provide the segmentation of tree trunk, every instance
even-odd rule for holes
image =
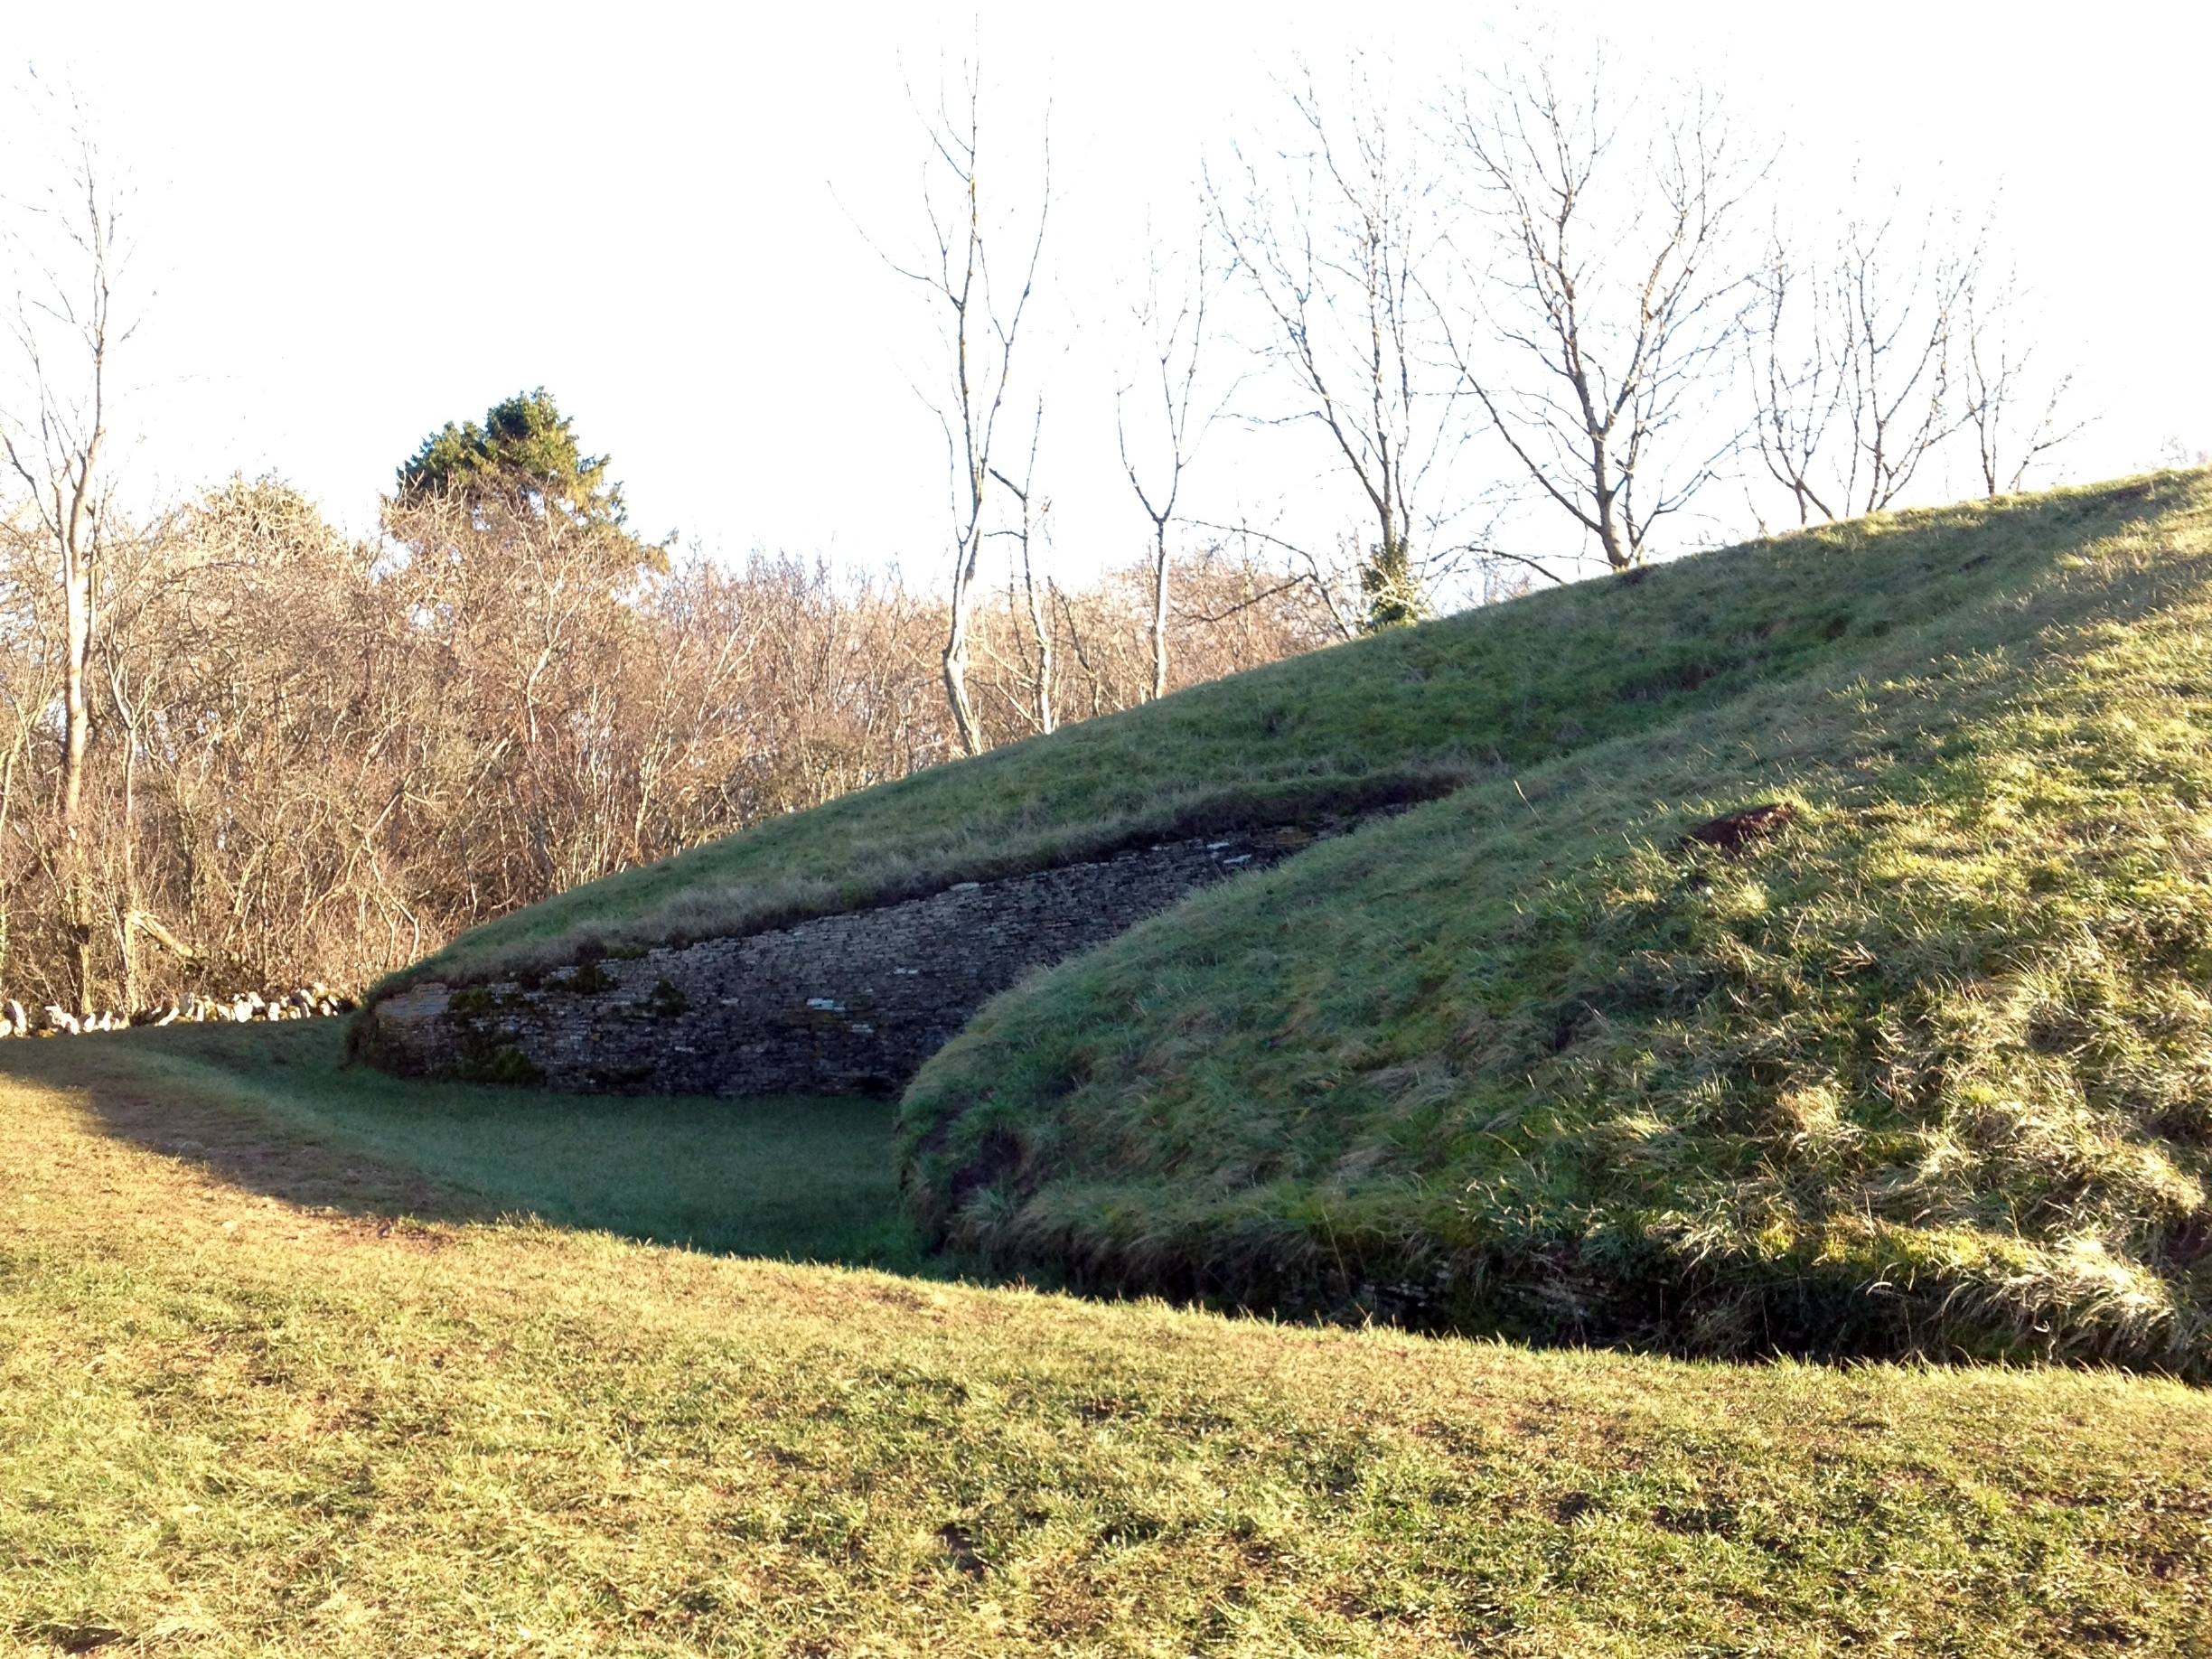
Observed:
[[[1049,734],[1056,728],[1056,712],[1054,705],[1054,656],[1051,633],[1034,576],[1029,570],[1025,548],[1025,585],[1029,619],[1036,652],[1036,675],[1035,688],[1036,721],[1041,733]]]
[[[958,738],[964,753],[971,757],[982,752],[980,734],[967,689],[968,636],[967,594],[957,591],[953,598],[951,618],[942,658],[943,681]]]
[[[92,941],[94,925],[89,876],[81,831],[80,809],[88,731],[86,678],[89,661],[92,598],[90,576],[74,546],[64,546],[65,620],[64,722],[61,788],[61,828],[62,841],[62,921],[72,937],[78,1011],[89,1014],[95,999]],[[76,527],[73,516],[69,524],[70,542],[74,541]]]
[[[136,751],[135,725],[126,724],[121,842],[124,867],[124,889],[121,924],[117,930],[121,951],[121,1008],[127,1016],[141,1005],[135,921],[140,901],[135,850],[135,823]]]
[[[1592,455],[1593,500],[1597,510],[1598,533],[1610,569],[1617,572],[1627,569],[1635,563],[1636,552],[1626,536],[1617,509],[1620,485],[1611,478],[1609,457],[1603,439],[1593,439]]]
[[[1151,621],[1152,671],[1151,699],[1157,700],[1164,697],[1167,689],[1168,670],[1168,653],[1167,626],[1169,584],[1169,567],[1164,521],[1156,523],[1156,550],[1152,616]]]
[[[73,551],[64,558],[65,616],[64,722],[60,805],[64,835],[73,839],[79,821],[87,736],[86,672],[89,665],[90,626],[89,581]]]

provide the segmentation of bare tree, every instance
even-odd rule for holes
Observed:
[[[1131,389],[1126,385],[1116,391],[1116,421],[1119,453],[1125,473],[1153,531],[1150,643],[1152,657],[1151,699],[1165,696],[1168,681],[1169,528],[1175,521],[1184,478],[1208,431],[1226,406],[1227,395],[1200,402],[1197,389],[1207,342],[1207,312],[1214,279],[1206,257],[1206,238],[1194,238],[1191,267],[1172,302],[1162,292],[1163,273],[1158,247],[1153,248],[1145,291],[1132,309],[1137,333],[1144,342],[1148,399],[1156,398],[1159,416],[1157,444],[1165,464],[1149,485],[1132,452],[1124,399]]]
[[[120,775],[111,808],[103,910],[110,915],[118,949],[119,989],[126,1008],[140,1006],[139,942],[143,937],[161,944],[185,970],[193,966],[199,952],[173,932],[149,906],[141,868],[143,775],[160,742],[153,728],[154,711],[169,704],[170,682],[179,666],[174,620],[195,603],[192,578],[208,568],[179,557],[172,525],[158,519],[126,540],[110,534],[100,567],[101,623],[93,659],[112,719],[103,724],[104,747],[112,745]]]
[[[1208,175],[1206,187],[1216,225],[1270,325],[1265,353],[1289,391],[1288,412],[1257,417],[1270,424],[1317,426],[1356,488],[1373,538],[1356,562],[1365,627],[1413,620],[1456,564],[1456,552],[1432,544],[1455,511],[1434,501],[1467,435],[1462,417],[1463,380],[1449,364],[1432,289],[1445,247],[1434,174],[1421,166],[1416,138],[1375,89],[1364,64],[1357,67],[1343,113],[1326,107],[1310,72],[1289,92],[1302,147],[1271,159],[1268,173],[1239,152],[1243,196],[1233,202]],[[1326,593],[1317,551],[1303,542],[1294,547]]]
[[[1492,234],[1467,251],[1474,328],[1454,348],[1467,383],[1533,485],[1593,537],[1612,569],[1626,569],[1645,558],[1648,533],[1711,483],[1739,437],[1701,420],[1728,357],[1740,314],[1741,277],[1724,257],[1732,218],[1764,171],[1745,162],[1720,104],[1701,88],[1638,125],[1636,94],[1621,91],[1602,56],[1569,85],[1551,60],[1462,90],[1449,115],[1473,177],[1478,219]]]
[[[1932,217],[1914,249],[1894,260],[1895,213],[1878,221],[1857,221],[1847,228],[1841,251],[1842,305],[1849,333],[1846,407],[1853,442],[1846,493],[1862,513],[1882,511],[1903,496],[1925,462],[1965,420],[1961,400],[1954,396],[1955,352],[1965,295],[1982,264],[1982,245],[1946,243]]]
[[[1026,605],[1030,656],[1028,711],[1038,733],[1050,734],[1057,726],[1054,698],[1054,642],[1046,595],[1049,580],[1041,587],[1036,563],[1036,543],[1045,536],[1050,502],[1036,495],[1034,481],[1044,422],[1044,407],[1041,398],[1035,407],[1026,465],[1019,482],[994,465],[991,475],[1017,502],[1017,519],[1015,527],[1002,533],[1016,543],[1014,581],[1009,584],[1009,594],[1018,590]]]
[[[1777,225],[1754,286],[1758,296],[1746,337],[1758,452],[1768,473],[1792,494],[1801,522],[1885,510],[1904,498],[1930,460],[1981,411],[1996,418],[1991,440],[2019,410],[2003,411],[2022,383],[2003,360],[1994,326],[1977,331],[1970,314],[1986,278],[1986,234],[1965,235],[1957,217],[1928,212],[1915,236],[1905,225],[1897,191],[1885,213],[1844,217],[1825,246],[1800,247]],[[1975,367],[1976,332],[1983,361]]]
[[[2085,423],[2067,419],[2063,412],[2073,380],[2069,372],[2039,384],[2034,346],[2020,342],[2015,331],[2021,301],[2020,288],[2015,277],[1991,284],[1979,270],[1971,273],[1963,296],[1964,333],[1962,394],[1965,420],[1973,429],[1984,492],[1991,498],[2019,491],[2034,464],[2079,434]]]
[[[26,490],[42,542],[63,596],[62,697],[58,801],[62,909],[77,941],[77,1006],[92,1006],[92,912],[81,811],[91,718],[88,694],[99,598],[98,574],[110,528],[112,492],[108,467],[111,355],[133,332],[117,314],[115,289],[128,263],[121,232],[121,195],[95,145],[84,108],[72,101],[60,116],[67,147],[61,177],[38,200],[22,207],[5,234],[15,290],[11,321],[28,411],[0,410],[0,451]]]
[[[924,262],[892,267],[924,289],[944,329],[947,378],[942,400],[927,400],[942,426],[947,451],[952,545],[951,607],[941,661],[945,694],[961,747],[970,755],[982,751],[984,736],[967,685],[975,597],[998,420],[1011,385],[1019,336],[1039,270],[1050,205],[1049,115],[1041,144],[1040,182],[1033,230],[1016,239],[1027,251],[1002,284],[992,276],[991,252],[1000,225],[988,220],[983,186],[984,137],[980,116],[980,65],[970,61],[962,71],[963,107],[954,108],[941,91],[936,116],[924,120],[932,153],[924,171],[923,197],[932,243]]]
[[[1820,269],[1791,248],[1777,225],[1753,284],[1757,299],[1743,336],[1755,412],[1752,428],[1757,451],[1768,473],[1791,493],[1801,527],[1816,512],[1826,520],[1837,517],[1832,501],[1843,499],[1819,471],[1823,455],[1842,415],[1847,385],[1844,361],[1851,335]]]
[[[20,868],[36,858],[40,828],[35,823],[38,757],[48,712],[59,700],[55,671],[61,654],[49,648],[48,623],[52,607],[43,527],[29,512],[0,514],[0,714],[5,717],[0,726],[0,867]],[[0,985],[4,985],[10,961],[14,887],[0,883]]]

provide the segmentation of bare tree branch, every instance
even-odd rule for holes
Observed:
[[[1448,114],[1462,154],[1471,165],[1485,239],[1461,251],[1474,299],[1467,330],[1449,341],[1460,373],[1513,457],[1539,492],[1598,544],[1609,567],[1624,570],[1645,558],[1648,531],[1713,481],[1739,440],[1727,430],[1698,447],[1698,434],[1742,316],[1742,281],[1725,258],[1730,223],[1767,170],[1746,164],[1720,104],[1701,88],[1661,112],[1639,148],[1627,124],[1636,107],[1600,54],[1580,77],[1568,80],[1550,59],[1461,89]]]
[[[1433,175],[1421,171],[1411,132],[1395,117],[1362,61],[1342,113],[1326,106],[1309,70],[1289,92],[1307,148],[1278,157],[1279,177],[1240,156],[1245,193],[1233,202],[1208,174],[1205,186],[1218,231],[1271,326],[1267,355],[1289,391],[1290,412],[1278,421],[1318,426],[1363,500],[1374,538],[1358,565],[1366,627],[1411,620],[1427,610],[1436,575],[1421,540],[1449,519],[1429,502],[1429,487],[1441,487],[1468,434],[1462,416],[1463,381],[1446,363],[1431,289],[1432,270],[1444,246]]]
[[[937,113],[923,124],[932,158],[923,181],[923,214],[932,233],[926,264],[892,267],[923,288],[945,331],[947,397],[935,406],[947,449],[951,550],[951,614],[940,659],[944,689],[961,747],[971,755],[983,748],[983,728],[977,719],[967,685],[976,586],[998,420],[1009,394],[1019,341],[1040,267],[1051,203],[1050,110],[1040,143],[1040,183],[1033,230],[1020,239],[1026,248],[1010,295],[994,283],[990,263],[997,226],[987,219],[980,62],[972,59],[963,66],[957,108],[949,87],[941,80]]]

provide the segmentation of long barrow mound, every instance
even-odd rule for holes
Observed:
[[[920,1064],[902,1107],[905,1190],[933,1237],[1004,1265],[1105,1291],[1150,1289],[1239,1306],[1692,1351],[2072,1356],[2207,1372],[2212,904],[2208,893],[2212,488],[2197,473],[1867,520],[1692,558],[1327,651],[839,801],[558,899],[463,939],[384,988],[361,1039],[385,1063],[599,1089],[894,1088]],[[1258,829],[1445,794],[1292,858],[1257,849]]]
[[[2011,588],[2073,546],[2150,509],[2155,484],[2141,482],[2107,489],[1865,520],[1682,559],[1630,580],[1598,579],[1328,648],[781,817],[687,853],[586,885],[464,933],[372,992],[380,998],[408,983],[484,984],[631,950],[725,938],[1110,856],[1127,848],[1293,824],[1416,801],[1668,725],[1683,712],[1846,661],[1892,630]]]
[[[2012,560],[2005,587],[1943,606],[1817,669],[1462,792],[1184,907],[1002,997],[923,1069],[902,1106],[910,1191],[937,1236],[1015,1270],[1285,1311],[1719,1353],[2080,1358],[2212,1374],[2212,483],[2202,474],[1897,521],[1893,536],[1970,567]],[[2025,558],[2008,531],[2038,533]]]

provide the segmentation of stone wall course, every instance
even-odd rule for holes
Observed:
[[[387,1069],[604,1093],[724,1095],[894,1093],[990,998],[1027,975],[1093,948],[1204,887],[1274,864],[1362,820],[1173,841],[1000,880],[960,883],[931,895],[752,933],[607,958],[534,979],[459,988],[430,980],[385,998],[361,1017],[358,1050]]]

